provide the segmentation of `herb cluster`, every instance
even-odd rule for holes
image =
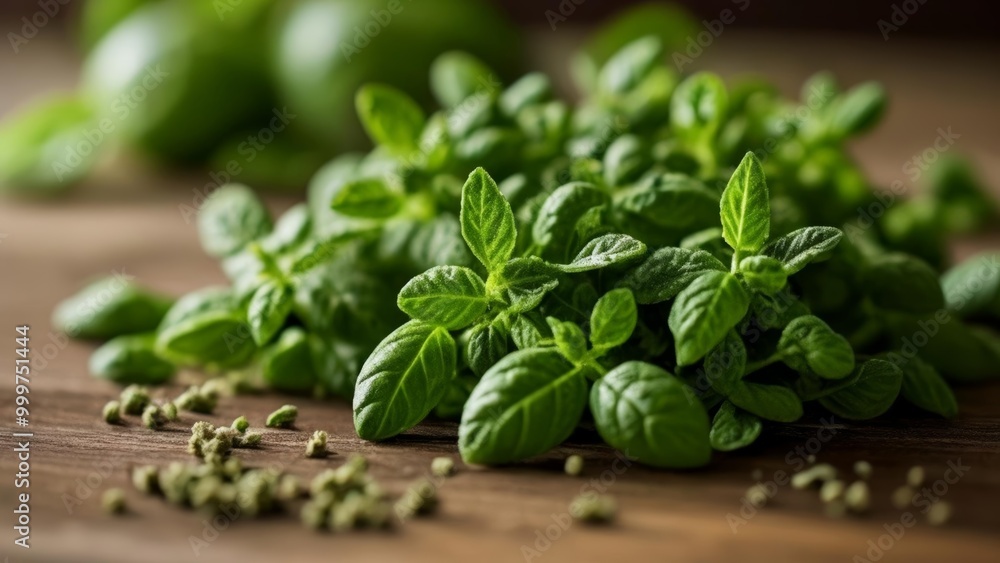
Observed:
[[[431,85],[443,109],[429,116],[403,92],[375,83],[357,92],[357,112],[377,148],[367,155],[342,155],[321,170],[311,184],[308,203],[291,209],[275,223],[250,190],[234,184],[219,189],[199,212],[202,247],[221,261],[233,287],[204,289],[179,299],[159,321],[154,336],[129,341],[172,365],[194,365],[221,372],[253,372],[278,391],[303,392],[317,388],[353,400],[355,428],[367,440],[391,439],[432,415],[459,420],[459,449],[466,463],[499,464],[530,458],[558,445],[590,418],[605,442],[654,467],[698,467],[708,462],[713,450],[727,451],[752,444],[769,424],[797,421],[811,402],[845,419],[869,419],[887,412],[899,398],[944,417],[956,416],[956,403],[945,377],[966,382],[995,376],[1000,337],[975,321],[996,322],[1000,292],[1000,273],[995,255],[974,260],[939,279],[936,242],[949,232],[979,228],[996,217],[994,210],[963,214],[988,202],[954,161],[925,199],[896,204],[892,220],[865,228],[855,221],[857,209],[875,200],[870,186],[844,150],[844,142],[874,125],[886,104],[881,89],[869,83],[841,93],[826,74],[810,80],[802,106],[779,97],[771,86],[753,79],[728,88],[709,72],[682,78],[661,63],[661,44],[653,37],[635,40],[600,67],[575,66],[585,97],[576,108],[554,98],[548,77],[532,73],[502,89],[483,88],[491,69],[468,55],[444,54],[431,69]],[[120,382],[143,370],[105,357],[107,376]],[[944,223],[918,220],[928,198],[951,219]],[[119,345],[128,360],[159,365]],[[927,251],[921,259],[900,249]]]

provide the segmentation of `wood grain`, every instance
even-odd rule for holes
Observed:
[[[294,515],[233,522],[197,556],[188,538],[203,536],[205,517],[136,494],[127,484],[127,469],[134,464],[185,460],[186,426],[201,418],[224,424],[243,413],[259,428],[266,414],[290,398],[268,395],[223,399],[214,417],[183,416],[182,422],[162,432],[149,432],[132,419],[125,426],[108,426],[99,420],[100,406],[117,392],[112,385],[91,379],[85,371],[90,344],[70,342],[51,332],[49,316],[54,305],[90,278],[121,270],[155,289],[176,294],[225,280],[213,262],[199,251],[194,225],[185,222],[179,209],[207,179],[200,175],[150,174],[116,164],[76,196],[47,205],[18,202],[0,203],[0,310],[1,364],[13,363],[13,326],[30,324],[35,361],[31,395],[33,548],[29,551],[13,547],[10,508],[14,503],[10,386],[0,391],[4,431],[0,438],[0,505],[5,513],[1,554],[13,561],[212,561],[301,560],[524,561],[524,546],[539,550],[539,561],[849,561],[865,553],[901,516],[888,499],[910,465],[921,463],[936,480],[951,462],[971,467],[943,496],[956,508],[953,521],[944,528],[930,528],[922,518],[888,549],[882,561],[995,561],[1000,544],[995,504],[1000,497],[1000,385],[959,388],[960,419],[949,423],[901,408],[873,422],[833,426],[835,433],[816,454],[847,472],[856,459],[873,462],[873,511],[863,518],[826,519],[815,493],[780,487],[773,503],[733,531],[726,515],[738,514],[754,468],[769,478],[796,467],[800,454],[818,434],[820,413],[809,413],[801,424],[768,428],[762,441],[746,451],[717,457],[709,468],[695,472],[656,471],[633,464],[625,469],[591,429],[581,429],[563,447],[529,463],[484,471],[465,467],[441,485],[442,511],[431,519],[408,522],[393,532],[333,536],[305,531]],[[882,77],[897,101],[884,128],[855,147],[860,160],[880,183],[899,177],[902,162],[932,142],[936,127],[952,125],[964,134],[961,149],[972,154],[994,186],[1000,186],[1000,145],[994,129],[1000,114],[993,104],[1000,78],[980,72],[989,55],[938,44],[907,44],[741,35],[728,32],[697,64],[725,69],[727,75],[754,69],[776,78],[788,90],[812,69],[825,66],[847,72],[847,78]],[[296,430],[266,431],[262,449],[237,452],[250,465],[282,464],[285,470],[306,477],[341,462],[351,451],[369,455],[375,475],[394,493],[425,472],[433,456],[457,456],[455,424],[432,421],[384,444],[365,443],[354,436],[348,404],[293,398],[302,411]],[[620,501],[620,520],[610,527],[559,526],[571,498],[594,481]],[[29,81],[1,94],[0,112],[53,80],[27,70],[38,58],[3,62],[2,75],[13,72]],[[102,515],[98,495],[109,486],[126,486],[131,513],[122,519]],[[317,427],[331,432],[332,458],[312,461],[302,456],[306,436]],[[578,452],[588,460],[583,476],[574,479],[561,473],[562,458]],[[41,42],[36,49],[65,67],[65,51]],[[270,198],[275,212],[290,206],[292,198]],[[66,500],[91,490],[90,496],[66,509]],[[974,241],[956,246],[960,255],[981,244]],[[178,393],[179,385],[163,390],[165,396]],[[548,44],[565,38],[542,36]],[[539,541],[548,531],[558,539]]]

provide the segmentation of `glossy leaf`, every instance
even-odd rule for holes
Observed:
[[[587,384],[583,369],[575,367],[553,349],[530,349],[516,352],[507,356],[487,372],[473,391],[467,403],[459,429],[459,450],[465,462],[491,465],[519,461],[545,452],[565,440],[577,426],[587,401]]]
[[[627,362],[612,370],[594,384],[590,394],[590,408],[599,433],[607,443],[645,464],[669,468],[690,468],[707,464],[711,454],[708,417],[702,404],[685,384],[671,374],[653,365],[640,362]]]
[[[355,429],[362,439],[376,441],[392,437],[418,424],[437,405],[456,373],[456,344],[446,329],[418,321],[410,321],[389,335],[377,346],[363,366],[357,380],[353,404]]]
[[[411,279],[400,291],[397,301],[399,308],[413,318],[434,325],[443,327],[449,330],[456,330],[469,326],[486,311],[488,304],[485,285],[481,278],[471,269],[457,266],[437,266]]]
[[[425,117],[419,105],[405,93],[389,86],[378,84],[368,84],[359,89],[355,99],[356,109],[363,125],[370,138],[376,143],[397,154],[406,155],[418,149],[418,142],[425,123]]]
[[[676,356],[679,365],[689,365],[701,359],[725,337],[726,333],[740,321],[748,310],[750,298],[738,280],[729,273],[712,271],[704,274],[696,280],[679,294],[670,312],[668,324],[675,338]]]
[[[567,272],[580,272],[599,269],[611,266],[626,264],[643,256],[646,251],[646,246],[641,242],[627,235],[619,234],[608,234],[596,238],[587,243],[570,264],[556,266],[561,270]]]
[[[727,272],[726,266],[707,252],[696,250],[667,247],[656,250],[640,264],[628,272],[618,285],[632,289],[638,303],[643,304],[657,303],[671,299],[702,275],[712,271]]]
[[[783,331],[778,346],[778,351],[787,365],[799,372],[812,374],[827,379],[839,379],[849,376],[854,369],[855,361],[854,351],[846,339],[832,330],[824,321],[815,316],[807,315],[792,320]]]
[[[463,188],[460,218],[462,234],[472,252],[486,268],[490,272],[499,271],[511,257],[517,238],[514,216],[510,206],[491,177],[482,168],[478,168],[470,174]]]
[[[267,343],[280,330],[292,308],[294,292],[292,287],[283,283],[272,281],[266,281],[252,296],[247,309],[247,318],[254,341],[259,345]]]
[[[849,386],[820,399],[821,404],[836,415],[853,420],[862,420],[874,418],[883,414],[891,407],[900,392],[903,376],[902,372],[896,365],[883,360],[873,359],[867,361],[858,368],[860,372],[856,380]]]
[[[736,407],[730,401],[724,401],[714,417],[709,436],[712,448],[718,451],[730,451],[751,445],[759,436],[763,426],[760,418]]]
[[[811,262],[820,260],[829,254],[837,245],[844,235],[841,230],[831,227],[805,227],[778,238],[767,245],[761,252],[765,255],[775,258],[783,263],[787,274],[791,275],[799,271]]]
[[[633,333],[637,322],[637,307],[631,291],[625,288],[620,288],[608,292],[598,300],[591,314],[590,327],[590,340],[594,348],[600,350],[612,348],[625,343]]]
[[[768,191],[762,165],[753,153],[748,152],[730,179],[723,193],[721,203],[721,215],[724,240],[739,254],[746,255],[755,254],[762,249],[769,237],[770,229],[770,207]]]

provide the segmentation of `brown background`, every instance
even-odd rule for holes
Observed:
[[[71,342],[60,350],[48,320],[52,306],[90,278],[123,270],[142,283],[174,295],[224,280],[215,265],[199,251],[194,226],[184,222],[179,210],[208,179],[206,174],[156,171],[128,159],[117,159],[71,197],[48,204],[0,201],[0,336],[0,365],[12,365],[15,324],[30,323],[35,365],[31,396],[33,548],[28,551],[12,546],[13,473],[11,376],[0,388],[0,449],[1,555],[12,561],[154,561],[317,560],[522,561],[521,545],[531,545],[583,486],[611,467],[613,453],[590,431],[582,430],[556,452],[517,467],[480,471],[464,468],[441,486],[442,508],[438,517],[406,524],[393,534],[364,533],[334,537],[307,532],[291,517],[235,522],[196,558],[187,538],[202,535],[203,517],[127,492],[132,514],[118,520],[101,514],[97,497],[107,486],[127,486],[126,467],[138,463],[184,460],[187,430],[180,425],[154,434],[130,420],[126,427],[109,427],[98,420],[100,406],[116,392],[113,386],[92,380],[85,371],[90,345]],[[911,464],[924,463],[936,479],[951,460],[973,468],[944,496],[957,510],[950,526],[935,530],[922,522],[895,542],[882,561],[995,561],[1000,545],[996,505],[1000,498],[1000,386],[995,384],[958,390],[962,413],[957,421],[946,422],[903,410],[875,421],[838,427],[836,437],[823,447],[818,457],[845,470],[858,458],[875,464],[873,513],[861,518],[833,521],[824,517],[815,494],[782,487],[773,503],[733,535],[725,517],[738,511],[753,468],[768,476],[789,468],[785,456],[817,433],[817,416],[809,416],[800,424],[769,428],[759,444],[736,454],[718,455],[708,470],[672,473],[633,466],[608,486],[621,505],[620,522],[606,529],[572,525],[538,561],[849,561],[901,517],[887,499]],[[940,126],[962,135],[954,147],[975,159],[992,187],[1000,187],[997,93],[996,53],[959,44],[899,36],[886,43],[875,33],[849,38],[819,33],[788,34],[727,30],[698,61],[696,66],[720,71],[725,76],[757,71],[778,82],[790,95],[811,71],[829,67],[847,84],[874,77],[884,82],[894,101],[883,127],[852,148],[871,176],[882,184],[906,178],[901,165],[931,145]],[[297,431],[267,431],[261,450],[237,452],[249,464],[284,463],[288,471],[307,477],[357,451],[370,456],[374,473],[395,493],[420,474],[435,455],[456,455],[454,424],[428,423],[387,444],[364,444],[353,435],[348,404],[293,399],[302,411]],[[76,70],[75,56],[56,31],[45,31],[17,57],[0,48],[0,114],[41,92],[73,87]],[[224,423],[243,413],[259,428],[265,414],[289,398],[261,396],[223,400],[212,422]],[[564,68],[564,53],[579,37],[570,30],[535,32],[539,67]],[[71,514],[64,506],[64,495],[78,495],[78,482],[106,462],[114,469]],[[330,431],[333,457],[325,461],[300,458],[305,437],[316,427]],[[584,477],[574,479],[561,474],[561,459],[572,452],[588,458]],[[956,244],[957,256],[993,242],[987,237]],[[284,210],[295,198],[270,197],[274,211]],[[43,351],[51,342],[59,352],[42,366]],[[184,416],[185,426],[201,417]]]

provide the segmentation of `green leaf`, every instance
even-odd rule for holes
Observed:
[[[736,325],[745,315],[749,307],[750,297],[736,278],[729,273],[712,271],[704,274],[680,292],[670,312],[668,324],[675,338],[676,355],[678,365],[689,365],[699,360],[722,340],[728,331]]]
[[[903,376],[902,372],[896,365],[883,360],[873,359],[867,361],[858,368],[860,372],[854,383],[820,399],[822,405],[836,415],[853,420],[863,420],[877,417],[889,410],[900,392]]]
[[[631,336],[637,323],[637,307],[631,291],[625,287],[609,291],[598,300],[591,314],[590,327],[590,340],[595,350],[605,350],[624,344]]]
[[[596,238],[587,243],[570,264],[555,266],[565,272],[581,272],[599,269],[614,265],[625,264],[644,255],[647,247],[641,242],[627,235],[619,234],[607,234]]]
[[[632,289],[638,302],[642,304],[653,304],[671,299],[705,273],[716,271],[727,272],[726,265],[705,251],[666,247],[657,250],[648,256],[645,261],[627,273],[618,284]]]
[[[525,75],[505,89],[498,100],[499,106],[507,116],[515,116],[530,106],[542,103],[551,97],[551,84],[549,78],[544,73],[534,72]]]
[[[495,285],[503,300],[508,304],[507,311],[513,313],[521,313],[532,310],[538,306],[546,294],[558,286],[558,269],[537,257],[532,256],[523,258],[515,258],[504,264]],[[492,276],[490,282],[494,283]]]
[[[158,355],[155,350],[155,334],[141,334],[139,335],[124,335],[113,338],[94,351],[89,360],[89,370],[93,376],[109,380],[119,384],[159,385],[169,381],[176,371],[175,366]]]
[[[841,138],[857,134],[869,129],[875,125],[881,117],[887,105],[886,95],[883,89],[879,84],[872,82],[867,82],[852,89],[834,102],[830,119],[830,127],[834,135]]]
[[[670,124],[673,131],[682,138],[703,140],[712,139],[725,119],[728,103],[728,95],[722,79],[712,73],[700,72],[690,76],[678,85],[671,98],[670,113]]]
[[[598,84],[605,91],[611,93],[624,93],[637,86],[648,73],[659,61],[662,55],[662,44],[659,38],[652,36],[646,36],[630,43],[615,54],[604,65],[598,77]]]
[[[844,235],[841,230],[831,227],[806,227],[792,232],[769,243],[763,250],[762,254],[775,258],[784,264],[785,271],[789,276],[799,271],[811,262],[817,261],[827,256],[837,245]]]
[[[403,204],[403,198],[380,179],[362,179],[345,183],[335,192],[331,204],[332,209],[342,214],[350,217],[379,219],[391,217],[399,212]]]
[[[503,323],[498,318],[491,321],[480,323],[471,328],[465,350],[465,359],[466,363],[476,376],[480,377],[508,353],[509,332]]]
[[[875,306],[882,309],[916,314],[933,313],[944,308],[944,298],[940,282],[934,269],[925,262],[913,256],[901,253],[889,253],[878,256],[863,273],[865,290]]]
[[[201,244],[206,253],[215,257],[223,257],[233,255],[251,242],[269,233],[272,227],[269,213],[253,191],[241,184],[227,184],[214,191],[199,209],[197,222]]]
[[[416,321],[410,321],[391,333],[377,346],[363,366],[357,380],[353,404],[355,430],[362,439],[374,441],[387,439],[411,428],[423,420],[438,403],[455,376],[457,359],[455,342],[445,328]]]
[[[551,343],[552,336],[547,324],[538,313],[518,314],[511,326],[511,336],[517,348],[521,350],[531,348],[542,347],[546,342]]]
[[[478,168],[471,173],[462,189],[462,201],[460,214],[461,232],[469,248],[490,273],[500,271],[511,257],[517,240],[515,220],[509,204],[504,198],[496,184],[483,168]]]
[[[724,240],[736,251],[738,255],[757,254],[768,240],[770,231],[770,209],[769,196],[762,165],[753,152],[748,152],[730,179],[723,193],[721,203],[721,216]]]
[[[544,453],[568,438],[578,424],[587,400],[587,383],[583,368],[574,367],[555,349],[530,349],[516,352],[505,357],[485,374],[470,396],[463,413],[459,431],[459,449],[463,460],[467,463],[492,465],[517,461]]]
[[[703,405],[686,385],[671,374],[660,368],[643,362],[627,362],[613,369],[595,383],[590,394],[590,407],[598,432],[607,443],[643,463],[657,467],[674,468],[700,467],[708,463],[711,453],[709,442],[709,421]]]
[[[6,112],[0,127],[0,191],[22,196],[53,196],[62,193],[88,175],[105,151],[100,140],[95,143],[92,139],[99,134],[101,141],[105,139],[99,128],[100,123],[95,115],[95,105],[82,94],[69,96],[62,94],[45,97],[11,113]],[[14,33],[9,39],[24,38]]]
[[[763,426],[760,418],[752,414],[737,408],[730,401],[724,401],[715,415],[709,435],[712,448],[718,451],[730,451],[751,445],[759,436]]]
[[[727,398],[735,405],[753,414],[765,419],[781,422],[793,422],[801,418],[803,411],[801,401],[794,391],[784,386],[754,383],[744,383],[735,387]]]
[[[415,101],[400,90],[382,84],[367,84],[358,90],[355,100],[356,108],[361,122],[369,136],[375,143],[398,155],[406,156],[419,149],[419,139],[425,124],[425,116],[419,105]]]
[[[616,191],[613,196],[616,223],[623,231],[652,244],[674,244],[685,235],[695,231],[719,226],[719,194],[695,179],[681,174],[667,173],[655,176],[632,187]]]
[[[131,276],[123,272],[101,279],[90,284],[76,294],[59,303],[55,309],[52,321],[54,328],[74,338],[93,339],[108,339],[123,335],[154,331],[173,304],[169,298],[151,292],[136,285]]]
[[[855,357],[852,347],[846,339],[832,330],[822,319],[807,314],[792,320],[784,329],[778,344],[778,350],[785,364],[799,372],[815,375],[825,379],[841,379],[851,374],[855,365]]]
[[[323,389],[343,399],[352,400],[354,394],[357,377],[371,350],[369,346],[364,347],[344,342],[333,342],[324,337],[313,334],[309,334],[309,341],[313,363],[316,375]]]
[[[586,336],[577,324],[569,321],[561,321],[553,317],[548,317],[546,320],[552,332],[556,346],[565,358],[574,363],[579,362],[587,355],[587,343]]]
[[[462,51],[451,51],[438,56],[431,65],[430,72],[430,84],[431,90],[440,105],[446,108],[456,107],[469,97],[480,91],[489,93],[488,89],[493,87],[492,81],[495,75],[492,69],[476,57]]]
[[[290,255],[289,264],[287,268],[288,273],[294,276],[303,274],[330,261],[345,245],[351,242],[366,239],[376,234],[377,230],[370,229],[361,231],[347,231],[330,235],[324,238],[310,238]]]
[[[747,353],[746,348],[739,335],[735,330],[730,330],[720,344],[714,348],[706,355],[703,365],[703,373],[711,387],[722,395],[727,396],[740,386],[745,373],[747,361]]]
[[[1000,316],[1000,252],[986,252],[968,259],[950,269],[941,276],[941,284],[947,308],[962,317],[982,315],[991,315],[995,318]]]
[[[906,358],[893,353],[888,359],[901,368],[903,377],[901,388],[901,393],[906,400],[920,408],[947,418],[955,418],[958,413],[958,407],[956,399],[950,387],[934,367],[916,357]]]
[[[638,136],[627,134],[619,137],[612,142],[605,153],[603,158],[604,180],[608,186],[621,186],[636,180],[644,172],[649,168],[650,160],[648,147]]]
[[[294,291],[292,287],[284,283],[273,281],[267,281],[258,288],[251,298],[247,311],[247,318],[254,341],[260,346],[267,343],[280,330],[293,306]]]
[[[578,222],[592,209],[607,204],[608,198],[606,194],[592,185],[580,182],[573,182],[559,187],[545,200],[535,220],[532,231],[533,242],[544,250],[542,258],[554,261],[561,261],[567,258],[567,250],[573,241]]]
[[[230,291],[217,288],[208,288],[185,295],[177,301],[164,317],[157,331],[156,350],[159,355],[179,365],[199,365],[214,369],[227,369],[241,367],[251,360],[257,348],[248,324],[245,312]]]
[[[452,330],[458,330],[470,325],[487,310],[488,302],[485,285],[481,278],[471,269],[457,266],[437,266],[411,279],[400,291],[397,301],[398,307],[412,318]]]
[[[311,392],[317,384],[317,376],[313,360],[312,347],[307,333],[299,327],[290,327],[282,332],[276,341],[262,351],[260,366],[262,377],[269,387],[282,392],[301,393]]]
[[[752,290],[770,295],[775,294],[785,287],[787,280],[787,275],[781,262],[774,258],[759,255],[745,257],[739,264],[738,268],[744,279]]]

